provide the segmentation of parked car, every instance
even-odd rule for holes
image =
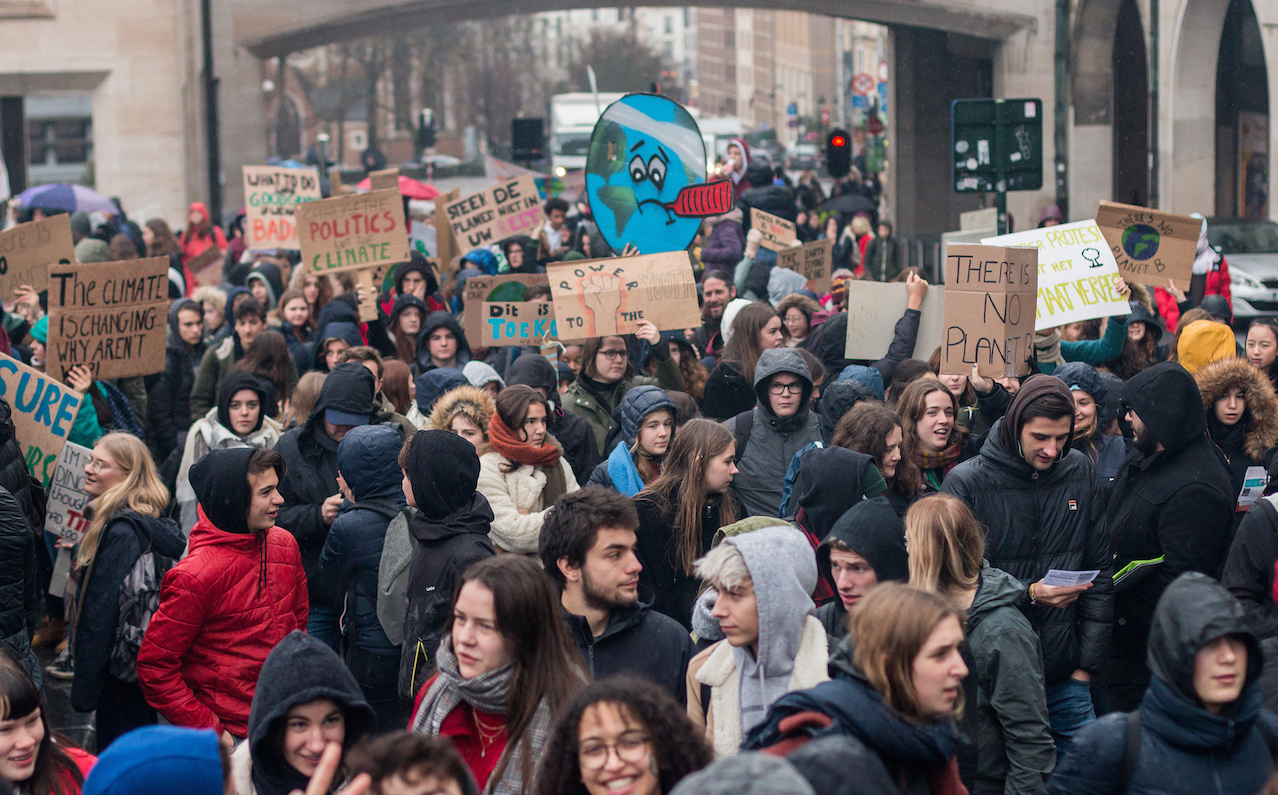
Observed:
[[[1212,247],[1227,258],[1231,280],[1231,291],[1235,324],[1244,326],[1257,317],[1278,316],[1278,223],[1265,219],[1219,217],[1208,219],[1208,241]]]

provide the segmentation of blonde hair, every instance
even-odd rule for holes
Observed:
[[[911,723],[920,723],[935,717],[923,713],[912,678],[914,662],[938,625],[952,616],[962,624],[964,613],[944,597],[902,583],[886,583],[878,586],[862,598],[849,616],[849,634],[855,641],[853,664],[868,680],[889,706]],[[950,717],[959,718],[963,708],[963,695],[961,690]]]
[[[731,590],[739,587],[752,580],[749,570],[739,549],[733,544],[720,544],[713,548],[703,557],[694,562],[696,576],[717,588]]]
[[[863,214],[859,213],[853,217],[850,225],[852,232],[859,236],[871,234],[872,230],[869,217]]]
[[[280,418],[287,428],[306,423],[316,401],[317,401],[327,374],[316,371],[311,371],[302,375],[289,398],[289,410],[286,416]]]
[[[220,313],[224,313],[226,304],[226,293],[217,287],[205,285],[196,289],[192,295],[191,298],[202,306],[206,302],[210,304]]]
[[[905,516],[906,538],[909,551],[908,561],[909,583],[924,590],[945,596],[951,596],[976,587],[983,562],[985,544],[980,524],[966,504],[950,494],[934,494],[920,499],[912,505]]]
[[[159,517],[168,506],[169,492],[160,479],[148,449],[142,441],[133,435],[121,432],[113,432],[104,436],[95,444],[94,449],[103,449],[126,474],[125,479],[91,501],[92,517],[90,526],[79,546],[77,564],[86,568],[93,561],[102,531],[107,523],[122,511],[129,510],[151,517]]]

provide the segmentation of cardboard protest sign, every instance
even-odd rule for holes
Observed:
[[[809,280],[811,289],[821,295],[830,291],[832,283],[831,270],[833,240],[823,239],[806,244],[800,247],[790,246],[777,251],[777,266],[799,273]]]
[[[1029,370],[1028,361],[1034,354],[1034,331],[1037,282],[1038,249],[1029,247],[1003,247],[963,244],[949,245],[945,266],[946,287],[940,373],[968,375],[975,364],[981,376],[995,378],[1026,374]]]
[[[435,237],[435,248],[434,252],[441,267],[445,268],[449,267],[455,252],[453,237],[446,210],[446,205],[456,201],[460,196],[460,188],[455,188],[436,199],[434,215]]]
[[[169,259],[165,256],[145,259],[81,265],[57,265],[48,267],[49,289],[49,313],[46,372],[65,381],[67,371],[78,365],[86,365],[98,380],[156,373],[164,369],[167,328]]]
[[[1197,243],[1202,226],[1201,219],[1102,200],[1095,220],[1116,259],[1118,271],[1127,281],[1166,289],[1170,278],[1183,292],[1189,292],[1193,263],[1196,257]]]
[[[47,488],[52,478],[55,464],[72,426],[83,397],[69,387],[7,355],[0,354],[0,395],[11,405],[15,434],[30,472]]]
[[[28,285],[38,292],[45,289],[47,284],[47,264],[76,262],[68,214],[60,214],[42,220],[21,224],[0,233],[0,297],[11,298],[16,285]]]
[[[52,477],[47,487],[47,509],[44,530],[67,542],[78,543],[89,526],[89,521],[84,515],[84,509],[91,498],[84,490],[85,467],[91,455],[91,449],[67,441],[63,447],[56,461]]]
[[[388,265],[409,260],[409,234],[400,193],[396,190],[384,190],[362,194],[322,200],[299,205],[296,212],[302,263],[317,273],[358,270],[384,264]]]
[[[1117,266],[1100,229],[1093,220],[1033,229],[1017,233],[983,239],[981,244],[997,246],[1033,246],[1039,249],[1035,331],[1039,331],[1070,323],[1102,317],[1125,316],[1131,312],[1128,303],[1113,286],[1120,277]]]
[[[755,208],[751,208],[751,228],[759,231],[762,237],[761,246],[779,252],[788,247],[797,237],[797,231],[794,223]]]
[[[399,191],[399,168],[390,168],[386,169],[369,172],[370,190],[374,191],[383,190],[394,190]]]
[[[463,327],[467,340],[472,347],[487,347],[507,345],[526,345],[534,343],[520,340],[530,340],[535,337],[538,342],[548,333],[554,335],[549,326],[554,322],[553,306],[547,315],[537,315],[534,302],[526,301],[527,288],[539,284],[547,284],[549,278],[544,274],[502,274],[493,276],[475,276],[466,280],[463,295]],[[501,324],[489,324],[489,319],[522,323],[532,317],[533,326],[525,330],[517,325],[512,330]],[[489,303],[499,307],[497,314],[490,315]],[[509,311],[503,307],[513,307]]]
[[[483,347],[512,346],[539,346],[548,338],[558,338],[553,304],[545,300],[528,302],[482,302],[481,343]]]
[[[649,321],[659,330],[687,329],[701,323],[694,277],[688,252],[680,251],[641,256],[551,263],[547,270],[555,307],[555,317],[563,338],[574,339],[634,333],[640,321]]]
[[[445,205],[445,210],[452,234],[463,251],[492,244],[509,237],[520,234],[535,236],[537,228],[546,220],[533,176],[523,175]]]
[[[245,165],[243,171],[246,214],[244,228],[247,248],[254,250],[279,249],[295,250],[299,248],[295,214],[295,205],[322,199],[319,173],[314,167],[297,169],[274,166],[253,166]]]
[[[909,296],[904,282],[883,283],[863,280],[851,280],[848,285],[848,323],[844,358],[875,362],[885,356],[895,337],[895,327],[907,308]],[[920,308],[921,317],[915,346],[910,358],[926,361],[941,344],[944,327],[945,286],[930,286]]]

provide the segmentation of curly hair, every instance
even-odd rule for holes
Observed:
[[[904,448],[904,424],[896,412],[884,404],[870,401],[860,401],[838,421],[831,445],[873,456],[876,463],[881,469],[888,450],[886,441],[893,429],[902,429],[901,456],[893,476],[886,478],[892,491],[901,496],[912,497],[924,489],[923,478],[918,466]]]
[[[650,751],[656,763],[661,792],[670,792],[680,780],[713,762],[713,754],[702,733],[697,730],[684,709],[659,687],[647,681],[623,676],[618,676],[593,683],[580,691],[565,709],[556,724],[542,758],[542,763],[537,779],[536,795],[587,795],[579,767],[578,744],[580,725],[585,711],[596,704],[605,703],[614,705],[623,716],[642,725],[649,737]]]

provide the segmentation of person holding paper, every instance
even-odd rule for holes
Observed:
[[[986,530],[986,557],[991,565],[1028,584],[1025,610],[1040,639],[1052,732],[1058,751],[1067,750],[1072,736],[1095,717],[1089,681],[1103,669],[1111,628],[1113,598],[1109,572],[1109,542],[1100,525],[1102,505],[1092,463],[1079,451],[1070,449],[1076,412],[1071,392],[1061,380],[1039,374],[1025,380],[1004,416],[994,423],[979,456],[954,468],[941,487],[967,504]],[[1092,583],[1067,587],[1053,586],[1042,581],[1050,569],[1102,571]]]
[[[1195,373],[1206,416],[1208,436],[1226,461],[1236,502],[1232,528],[1235,532],[1247,510],[1256,502],[1267,478],[1264,463],[1267,451],[1278,443],[1278,398],[1272,385],[1262,372],[1254,368],[1242,358],[1213,362]]]
[[[1122,394],[1125,416],[1134,431],[1133,450],[1115,481],[1105,508],[1104,530],[1111,540],[1116,587],[1114,605],[1115,627],[1100,692],[1103,712],[1136,708],[1150,680],[1146,663],[1151,614],[1165,589],[1180,574],[1193,570],[1218,578],[1225,561],[1236,498],[1228,473],[1209,440],[1200,392],[1192,376],[1178,364],[1166,361],[1149,368],[1124,384]]]

